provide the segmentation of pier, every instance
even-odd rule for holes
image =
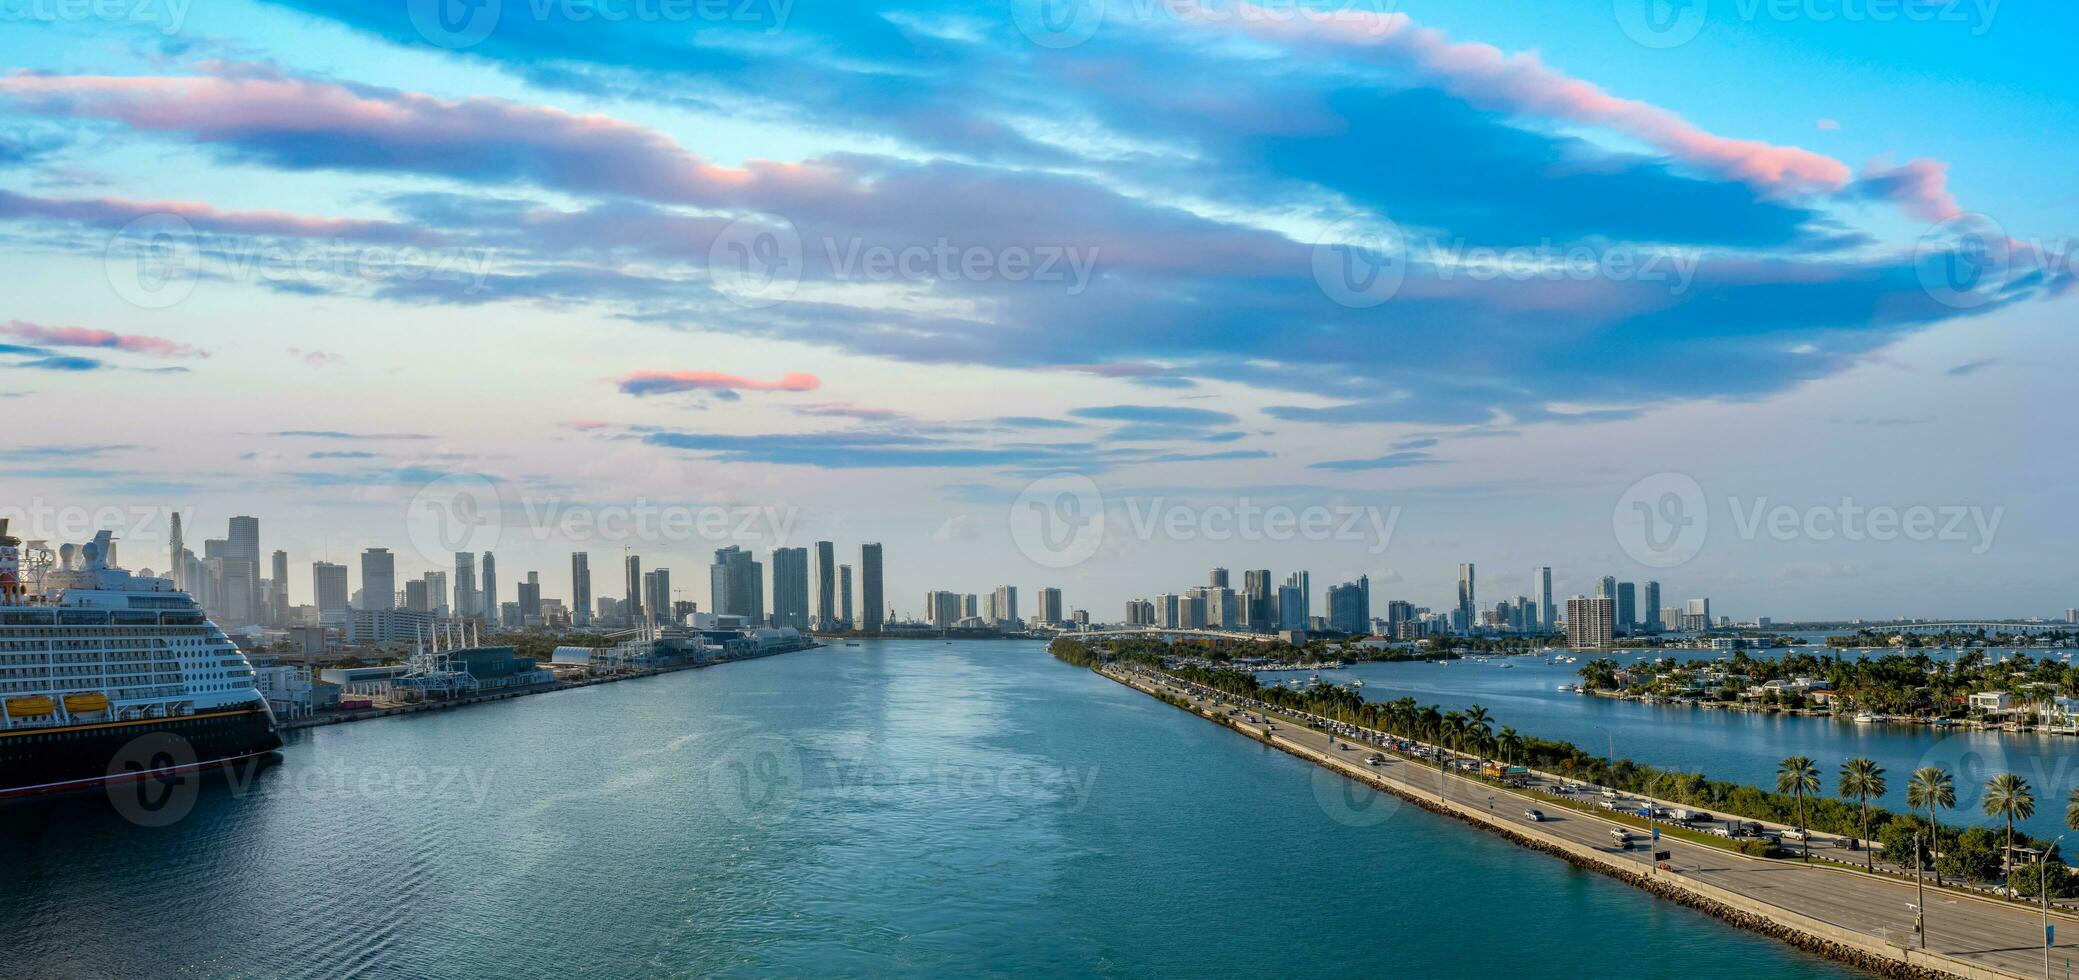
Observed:
[[[1336,739],[1289,714],[1227,714],[1224,706],[1177,680],[1112,664],[1099,670],[1103,675],[1370,786],[1526,845],[1822,955],[1888,976],[2019,980],[2046,975],[2044,923],[2037,909],[1926,884],[1926,948],[1914,931],[1920,898],[1915,882],[1792,860],[1759,858],[1665,836],[1639,851],[1613,847],[1615,832],[1636,832],[1638,827],[1593,813],[1557,808],[1549,799],[1462,776],[1388,752],[1382,765],[1365,764],[1374,747]],[[2079,948],[2079,919],[2054,909],[2049,918],[2067,937],[2048,952],[2053,975],[2068,971]],[[1543,810],[1544,820],[1531,820],[1525,811]],[[1653,861],[1654,851],[1666,852],[1666,860]]]

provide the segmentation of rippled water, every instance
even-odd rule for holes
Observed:
[[[1383,702],[1406,696],[1453,711],[1478,702],[1492,713],[1496,727],[1510,725],[1523,734],[1570,741],[1585,750],[1772,789],[1779,760],[1800,753],[1817,760],[1828,795],[1835,793],[1839,763],[1861,755],[1874,759],[1887,769],[1888,792],[1880,802],[1898,812],[1905,812],[1905,787],[1912,769],[1940,764],[1955,774],[1958,808],[1941,814],[1944,825],[1991,821],[1979,812],[1984,782],[1998,772],[2020,773],[2035,785],[2036,817],[2016,825],[2046,838],[2064,833],[2065,798],[2079,783],[2079,737],[1938,730],[1930,726],[1851,723],[1830,718],[1766,714],[1667,704],[1658,705],[1558,692],[1558,685],[1578,682],[1578,665],[1548,665],[1538,658],[1518,657],[1507,670],[1499,662],[1456,661],[1446,667],[1424,662],[1370,663],[1319,673],[1324,682],[1343,684],[1362,678],[1364,697]],[[1262,674],[1266,682],[1292,673]]]
[[[1579,975],[1754,977],[1845,976],[1847,971],[1361,788],[1048,656],[1039,644],[888,641],[796,654],[465,709],[301,732],[243,794],[213,781],[169,827],[140,828],[97,798],[0,810],[6,846],[0,898],[10,977],[144,976],[659,977],[730,975],[1510,976]]]

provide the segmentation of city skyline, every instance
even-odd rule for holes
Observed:
[[[1712,9],[1671,37],[1590,3],[1507,13],[1425,0],[1253,18],[1123,9],[1070,35],[1012,12],[937,30],[927,14],[791,8],[785,22],[709,24],[773,70],[821,78],[802,92],[715,69],[666,26],[637,19],[575,29],[451,36],[408,10],[230,0],[172,23],[63,17],[0,35],[13,74],[0,80],[0,208],[23,284],[0,317],[0,390],[20,413],[66,424],[0,452],[0,507],[33,534],[42,508],[174,508],[202,519],[262,515],[290,555],[347,564],[370,542],[407,554],[413,496],[447,477],[502,487],[510,538],[495,551],[556,581],[571,549],[635,547],[684,572],[712,549],[880,539],[906,556],[886,594],[913,598],[942,582],[1039,581],[1017,544],[1012,507],[1032,480],[1073,473],[1100,491],[1109,534],[1059,585],[1082,593],[1124,594],[1211,564],[1293,567],[1447,600],[1456,563],[1487,564],[1497,588],[1530,595],[1522,569],[1551,561],[1558,577],[1640,576],[1610,520],[1641,482],[1687,480],[1710,515],[1710,536],[1679,571],[1731,607],[1808,616],[2049,615],[2074,603],[2052,573],[2068,544],[2059,491],[2079,475],[2038,433],[2066,396],[2048,372],[2079,353],[2068,330],[2079,205],[2033,178],[2072,169],[2074,96],[2026,69],[2074,32],[2079,13],[2057,5],[2002,6],[1996,23],[1861,23]],[[647,502],[791,513],[793,536],[639,540],[535,538],[544,514]],[[1390,545],[1151,536],[1173,506],[1197,515],[1256,506],[1396,513]],[[1969,511],[1957,535],[1851,539],[1841,520],[1864,507]],[[880,87],[921,45],[934,55],[901,112]],[[142,403],[181,406],[177,445],[139,434]],[[1929,448],[1964,447],[1998,466],[1935,466]],[[1154,78],[1178,90],[1153,114],[1135,102]],[[1115,81],[1064,74],[1087,57],[1115,67]],[[841,67],[811,52],[858,48]],[[1787,537],[1767,515],[1794,509]]]

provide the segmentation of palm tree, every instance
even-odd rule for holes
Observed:
[[[2025,778],[2009,773],[2002,773],[1993,777],[1987,784],[1983,810],[1988,817],[2004,818],[2006,826],[2006,849],[2002,863],[2003,869],[2011,866],[2013,843],[2013,823],[2015,819],[2029,819],[2034,813],[2034,800],[2031,788]],[[2007,897],[2011,900],[2013,896],[2013,886],[2010,873],[2006,883]]]
[[[1857,798],[1861,808],[1859,833],[1866,856],[1866,870],[1874,872],[1874,857],[1868,843],[1869,799],[1873,796],[1881,797],[1886,790],[1885,770],[1873,760],[1866,758],[1850,759],[1841,766],[1839,791],[1842,798]]]
[[[1915,771],[1910,778],[1907,793],[1909,808],[1925,807],[1928,811],[1931,828],[1929,854],[1933,855],[1939,847],[1939,824],[1936,810],[1955,806],[1956,798],[1952,776],[1944,769],[1937,766],[1928,766]],[[1938,888],[1942,885],[1941,871],[1937,862],[1935,872]]]
[[[1783,760],[1779,765],[1776,784],[1778,792],[1791,794],[1796,798],[1799,830],[1804,859],[1809,862],[1809,835],[1806,830],[1804,798],[1807,794],[1819,792],[1821,785],[1817,768],[1809,757],[1794,755]]]
[[[1497,743],[1504,761],[1510,763],[1514,763],[1522,757],[1525,747],[1525,743],[1519,734],[1511,727],[1504,726],[1498,736]],[[2075,790],[2075,799],[2079,799],[2079,790]]]
[[[2066,812],[2066,822],[2068,827],[2075,830],[2079,830],[2079,789],[2074,789],[2068,799],[2068,804]]]

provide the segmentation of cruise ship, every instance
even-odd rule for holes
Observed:
[[[257,690],[249,661],[191,598],[168,578],[132,573],[116,566],[112,536],[105,530],[84,546],[65,545],[55,555],[39,540],[25,548],[0,519],[0,799],[63,792],[209,769],[271,753],[282,745],[270,707]]]

